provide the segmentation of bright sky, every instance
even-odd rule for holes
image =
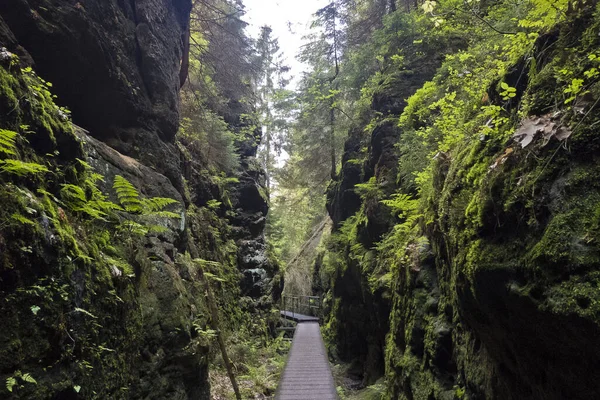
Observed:
[[[304,68],[295,58],[302,44],[302,38],[308,31],[312,16],[318,9],[327,5],[330,0],[244,0],[246,10],[245,21],[250,24],[248,31],[251,37],[257,38],[261,26],[268,25],[273,29],[273,36],[278,38],[280,48],[287,59],[287,63],[292,69],[291,73],[294,77],[290,89],[294,86]]]

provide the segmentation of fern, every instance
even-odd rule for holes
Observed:
[[[76,158],[76,159],[80,165],[81,165],[87,170],[91,170],[93,169],[91,165],[85,161],[78,158]]]
[[[164,233],[168,231],[168,228],[165,227],[160,225],[148,225],[147,228],[148,228],[148,232],[157,233],[157,234],[162,233]]]
[[[15,175],[22,177],[28,175],[34,175],[49,172],[48,168],[40,164],[24,162],[19,160],[11,159],[7,159],[5,160],[0,160],[0,171]]]
[[[13,391],[14,386],[18,385],[17,384],[17,381],[14,376],[13,378],[12,376],[6,379],[6,387],[8,391],[12,393]]]
[[[139,197],[139,194],[135,187],[126,179],[119,175],[114,178],[113,188],[116,192],[119,203],[124,207],[125,211],[132,213],[142,213],[142,202]]]
[[[207,277],[212,280],[220,282],[225,282],[226,280],[222,278],[221,278],[216,275],[212,273],[204,271],[204,275]]]
[[[37,381],[28,373],[26,373],[21,376],[21,379],[25,382],[36,384],[37,384]]]
[[[137,235],[144,236],[149,232],[149,228],[146,226],[137,222],[130,220],[125,220],[118,226],[118,230],[129,233],[133,235]]]
[[[383,193],[378,182],[377,183],[376,177],[371,177],[366,183],[356,184],[354,189],[357,194],[364,200],[371,198],[380,198]]]
[[[94,319],[95,319],[99,318],[90,312],[84,309],[77,307],[75,307],[74,309],[74,313],[75,312],[81,313],[90,317]]]
[[[12,393],[14,389],[14,387],[19,385],[17,379],[18,378],[24,383],[28,383],[37,384],[37,381],[33,378],[31,374],[27,373],[22,373],[21,371],[17,370],[14,374],[6,379],[6,387],[8,391]]]
[[[402,218],[412,213],[417,210],[418,206],[418,200],[412,199],[409,195],[401,193],[397,193],[393,195],[392,194],[392,198],[388,200],[383,200],[380,202],[389,207],[392,211],[395,214]]]
[[[111,211],[123,211],[122,207],[110,201],[108,201],[103,199],[99,199],[97,200],[91,200],[89,203],[90,206],[107,213]]]
[[[40,195],[46,196],[51,199],[56,203],[60,203],[60,201],[51,193],[44,189],[37,189],[37,193],[42,194]]]
[[[149,198],[145,199],[141,199],[138,191],[131,183],[121,176],[116,176],[113,186],[117,194],[117,198],[126,211],[130,213],[140,214],[144,216],[148,216],[166,218],[181,218],[177,213],[163,210],[166,206],[177,203],[179,202],[171,198],[157,197]]]
[[[75,211],[78,211],[87,203],[87,199],[84,191],[81,187],[71,184],[63,184],[60,191],[61,197],[65,204],[71,209]]]
[[[113,187],[116,191],[119,202],[123,207],[126,212],[137,215],[137,220],[128,219],[120,224],[117,229],[130,235],[138,235],[143,236],[149,233],[162,233],[168,230],[166,227],[155,224],[151,224],[149,218],[180,218],[180,215],[174,212],[163,210],[169,205],[179,203],[175,200],[170,198],[157,197],[145,199],[141,199],[138,191],[131,183],[121,176],[116,176],[114,182]]]
[[[63,184],[61,190],[61,197],[65,205],[71,209],[72,211],[84,213],[93,218],[94,219],[98,219],[103,221],[107,221],[106,218],[108,211],[119,207],[113,203],[101,199],[99,200],[88,201],[85,192],[81,187],[71,184]]]
[[[11,219],[14,221],[23,225],[35,225],[35,223],[31,220],[24,216],[18,213],[14,213],[11,215]]]
[[[155,212],[162,211],[166,206],[177,203],[179,202],[175,200],[170,198],[157,197],[146,199],[142,199],[142,205],[144,212]]]
[[[15,141],[18,134],[15,132],[8,130],[0,129],[0,152],[6,155],[15,156],[17,152]]]

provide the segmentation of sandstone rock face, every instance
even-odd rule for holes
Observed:
[[[209,347],[202,347],[195,343],[192,324],[199,319],[204,308],[202,290],[188,266],[177,263],[178,256],[185,248],[185,226],[186,218],[183,198],[167,178],[135,160],[118,152],[79,129],[76,133],[83,144],[87,162],[103,175],[106,185],[102,188],[110,193],[110,185],[116,175],[125,176],[145,197],[166,197],[179,201],[171,210],[181,215],[181,220],[171,219],[162,221],[166,229],[156,236],[148,237],[145,241],[146,254],[140,254],[140,267],[143,271],[137,288],[141,326],[138,348],[130,350],[135,358],[137,381],[132,382],[131,393],[132,398],[145,398],[152,396],[159,398],[204,399],[209,398],[207,354]]]
[[[341,359],[354,362],[354,369],[367,385],[385,368],[388,397],[394,399],[529,399],[587,399],[600,397],[596,377],[600,359],[599,234],[600,177],[598,115],[594,108],[600,92],[597,80],[580,103],[583,111],[573,112],[562,98],[569,84],[560,80],[555,71],[571,71],[599,46],[597,2],[583,11],[572,15],[569,20],[538,36],[532,52],[528,49],[488,87],[492,105],[500,104],[515,122],[516,137],[510,129],[487,136],[465,138],[457,145],[422,162],[409,156],[410,146],[419,146],[418,128],[431,126],[417,116],[437,101],[447,88],[444,74],[438,71],[433,79],[440,89],[418,108],[408,111],[400,118],[415,119],[398,132],[383,121],[362,144],[351,134],[347,143],[345,161],[339,179],[329,188],[329,211],[338,226],[352,222],[334,236],[333,281],[328,300],[330,311],[327,328],[336,337],[332,348]],[[391,182],[398,194],[421,199],[413,221],[403,213],[395,220],[378,212],[380,205],[371,198],[385,199]],[[409,82],[395,82],[375,97],[371,108],[380,112],[401,113],[399,99],[408,97],[415,86]],[[387,177],[396,164],[401,176],[403,163],[413,163],[412,172],[431,166],[429,186],[418,187],[427,193],[417,193],[415,183]],[[513,100],[500,99],[494,85],[504,81],[516,89]],[[378,184],[369,186],[378,196],[363,195],[357,203],[353,187],[360,192],[374,175]],[[360,146],[369,146],[361,165],[357,165]],[[346,215],[346,205],[359,212],[355,217]]]
[[[134,269],[128,272],[108,255],[100,243],[118,241],[121,233],[109,227],[103,239],[84,233],[95,231],[64,208],[42,204],[34,190],[2,192],[6,207],[18,207],[19,192],[31,201],[30,210],[42,217],[33,221],[35,232],[2,228],[0,274],[2,296],[6,301],[1,324],[12,327],[0,336],[4,348],[0,357],[0,372],[3,382],[16,371],[28,371],[39,383],[9,394],[3,387],[0,397],[42,399],[109,398],[208,399],[208,343],[199,342],[192,324],[206,325],[203,291],[189,265],[177,261],[188,245],[188,230],[178,151],[173,143],[178,126],[178,98],[182,37],[186,30],[192,1],[14,1],[0,3],[0,47],[7,48],[3,66],[9,69],[10,53],[19,54],[21,65],[29,65],[51,83],[59,103],[71,109],[74,121],[83,127],[73,135],[53,103],[44,104],[46,115],[27,99],[38,95],[19,82],[26,78],[16,73],[15,85],[7,78],[11,72],[3,72],[0,109],[12,110],[13,118],[3,119],[0,128],[15,130],[26,124],[34,133],[28,139],[38,158],[56,152],[58,182],[45,188],[57,197],[62,184],[83,185],[81,160],[103,177],[97,187],[117,203],[112,185],[117,174],[130,181],[143,198],[162,197],[178,201],[169,209],[181,218],[158,218],[151,222],[161,227],[160,232],[132,242],[128,262]],[[51,297],[32,298],[18,294],[35,284]],[[40,309],[40,319],[24,318],[33,304]],[[90,256],[91,263],[71,255],[78,248]],[[29,243],[32,253],[23,253],[16,243]],[[207,254],[211,251],[208,243],[199,243]],[[56,211],[61,223],[48,213]]]
[[[10,394],[2,385],[1,398],[60,399],[95,398],[126,399],[208,399],[208,345],[195,330],[208,324],[203,290],[194,267],[184,253],[222,264],[214,273],[225,277],[219,301],[228,310],[237,309],[240,290],[262,308],[270,310],[271,294],[277,295],[282,282],[272,283],[278,267],[269,260],[263,231],[268,207],[264,194],[264,173],[254,158],[260,133],[254,132],[238,146],[242,159],[238,183],[231,191],[232,210],[215,212],[205,207],[209,200],[223,201],[221,189],[206,177],[207,171],[182,171],[180,153],[174,141],[179,122],[180,61],[191,5],[191,0],[9,0],[0,2],[0,114],[0,129],[34,131],[19,143],[23,158],[48,165],[53,171],[39,180],[0,175],[1,218],[9,220],[12,214],[33,213],[33,220],[0,227],[0,297],[0,325],[13,327],[0,333],[0,381],[5,382],[19,371],[29,373],[38,381]],[[162,197],[178,201],[167,208],[180,218],[157,217],[147,222],[157,230],[141,236],[134,234],[135,227],[101,219],[95,223],[80,209],[66,206],[62,194],[66,184],[84,203],[100,192],[118,204],[113,184],[118,174],[131,183],[142,198]],[[63,112],[54,104],[46,87],[58,96],[56,102],[71,109],[75,132]],[[241,123],[237,108],[225,117],[234,130]],[[47,85],[32,72],[21,71],[20,66],[29,66],[52,85]]]
[[[16,38],[16,42],[31,54],[36,71],[43,77],[54,84],[53,89],[58,96],[58,103],[69,107],[75,122],[115,149],[161,171],[181,189],[178,155],[175,147],[171,146],[179,124],[178,99],[180,66],[183,50],[183,36],[186,32],[191,6],[191,0],[138,0],[134,1],[102,0],[72,1],[68,0],[7,0],[0,3],[0,14]]]
[[[207,315],[200,286],[190,265],[179,262],[186,238],[184,204],[180,193],[164,175],[113,149],[79,129],[75,135],[70,123],[52,102],[50,94],[41,89],[45,84],[32,72],[21,71],[12,55],[0,62],[0,110],[11,110],[0,123],[0,129],[18,132],[15,150],[24,160],[43,164],[47,169],[33,176],[2,173],[0,195],[2,221],[13,221],[1,225],[0,233],[0,325],[9,329],[0,330],[0,378],[4,382],[13,378],[18,382],[23,373],[29,373],[38,383],[21,384],[10,392],[4,384],[0,390],[0,397],[8,399],[67,399],[100,398],[123,399],[208,399],[208,343],[199,341],[192,325],[205,325]],[[124,177],[134,185],[143,198],[168,197],[178,202],[169,209],[181,218],[155,217],[149,222],[161,228],[154,233],[139,236],[128,227],[134,216],[99,214],[92,218],[83,209],[101,211],[94,199],[103,201],[104,193],[117,204],[112,184],[116,175]],[[21,139],[24,125],[29,131],[26,141]]]
[[[397,221],[379,201],[361,198],[355,185],[372,182],[381,196],[390,196],[397,188],[398,160],[399,156],[396,144],[401,134],[393,119],[377,124],[366,139],[363,126],[355,126],[349,133],[345,143],[341,170],[336,180],[331,183],[327,195],[327,209],[334,224],[334,231],[338,230],[343,223],[362,209],[364,219],[358,223],[356,241],[366,249],[371,249],[386,235]],[[371,291],[368,275],[376,262],[376,253],[370,250],[362,263],[353,257],[343,256],[345,267],[335,274],[330,291],[333,305],[330,314],[336,322],[333,326],[336,344],[336,355],[343,360],[355,363],[355,370],[365,384],[373,383],[384,374],[384,352],[386,335],[389,330],[390,294],[381,290]],[[374,96],[371,106],[373,111],[389,117],[400,114],[406,105],[406,99],[427,80],[432,77],[441,60],[439,56],[432,56],[424,63],[415,63],[413,71],[405,76],[399,76],[384,90]],[[329,283],[320,283],[326,288]],[[360,164],[356,159],[364,159]],[[365,147],[368,153],[363,153]]]
[[[238,246],[238,266],[243,275],[241,283],[242,294],[255,299],[270,295],[273,301],[277,301],[283,288],[275,277],[278,271],[278,267],[269,257],[264,233],[268,208],[268,201],[266,195],[266,177],[264,171],[255,158],[257,150],[257,141],[251,138],[242,145],[241,171],[238,177],[239,182],[235,184],[232,194],[232,203],[235,213],[230,219]],[[270,301],[263,299],[263,304],[267,305]],[[258,134],[254,135],[259,138]]]

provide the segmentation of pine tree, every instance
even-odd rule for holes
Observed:
[[[256,78],[257,106],[260,116],[262,128],[262,143],[260,154],[266,174],[267,197],[270,197],[272,184],[271,177],[273,173],[276,156],[280,155],[283,143],[285,140],[288,123],[286,116],[290,112],[288,104],[291,93],[284,88],[290,82],[286,75],[290,68],[283,63],[283,57],[280,51],[277,39],[272,37],[272,29],[268,26],[263,26],[259,37],[256,43],[256,53],[254,63],[255,74]]]

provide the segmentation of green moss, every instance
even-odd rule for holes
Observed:
[[[337,243],[328,250],[333,277],[341,278],[357,264],[362,286],[371,288],[382,270],[391,274],[390,327],[385,346],[386,375],[389,398],[452,399],[490,397],[519,393],[518,384],[533,388],[540,380],[534,375],[536,354],[520,329],[531,332],[547,329],[552,338],[535,344],[554,352],[553,342],[569,349],[555,352],[568,363],[571,339],[579,333],[555,328],[556,321],[564,321],[597,334],[599,324],[600,212],[600,185],[598,115],[594,110],[600,89],[592,70],[597,67],[599,13],[588,8],[585,13],[568,15],[575,20],[545,29],[534,46],[535,35],[526,38],[516,35],[492,63],[487,65],[495,43],[473,44],[467,52],[451,55],[433,80],[411,97],[402,117],[399,161],[401,173],[399,195],[420,195],[420,208],[402,215],[414,217],[409,224],[401,219],[374,249],[360,249],[360,214],[346,221],[337,234]],[[523,118],[557,112],[556,122],[574,131],[566,141],[551,140],[546,143],[539,137],[524,149],[511,138]],[[513,85],[519,76],[518,100],[501,99],[496,92],[501,81]],[[332,307],[331,331],[346,325],[343,304]],[[587,94],[569,100],[567,95],[574,79],[584,79]],[[439,350],[445,346],[451,347],[448,364],[440,365]],[[362,186],[366,194],[375,193],[376,188],[370,182]],[[499,373],[505,369],[520,376],[514,379]],[[500,3],[497,13],[506,12],[507,3]],[[563,376],[557,369],[550,371],[557,379]],[[489,88],[482,100],[481,86]],[[331,334],[329,341],[345,337]],[[532,396],[544,397],[541,389]],[[362,211],[368,201],[364,195]]]
[[[0,107],[8,117],[0,123],[0,128],[18,132],[16,157],[24,162],[41,163],[51,171],[42,178],[33,179],[6,173],[0,174],[0,250],[0,274],[2,281],[0,312],[0,325],[12,327],[0,333],[0,379],[4,382],[11,372],[19,370],[31,374],[38,383],[18,389],[18,396],[34,399],[52,398],[59,391],[78,385],[87,398],[128,398],[127,393],[118,388],[128,387],[135,377],[131,362],[132,350],[140,347],[142,321],[137,301],[138,295],[132,281],[127,278],[115,279],[110,272],[104,254],[124,258],[123,249],[105,227],[74,214],[58,200],[60,184],[84,185],[91,172],[79,167],[78,158],[83,157],[81,146],[75,138],[70,123],[54,104],[47,85],[30,70],[22,71],[14,65],[0,66]],[[7,396],[4,385],[0,389],[0,397]]]

